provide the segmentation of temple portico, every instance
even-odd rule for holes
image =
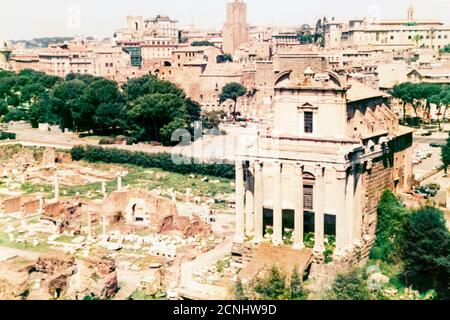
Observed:
[[[355,198],[355,178],[352,167],[343,170],[318,164],[314,165],[295,162],[272,160],[242,160],[236,162],[236,230],[235,243],[242,243],[247,239],[251,239],[256,244],[263,242],[267,237],[267,226],[272,226],[273,232],[270,238],[271,243],[276,246],[283,245],[286,240],[291,240],[293,249],[304,249],[305,215],[313,216],[314,246],[313,251],[321,254],[325,249],[325,214],[335,221],[333,233],[336,237],[336,253],[344,252],[352,248],[354,240],[353,229],[348,227],[352,222]],[[292,229],[292,239],[283,239],[286,229]],[[333,190],[333,196],[327,198],[326,190]],[[272,212],[271,221],[267,222],[268,216],[267,212]],[[291,221],[284,216],[291,212]]]

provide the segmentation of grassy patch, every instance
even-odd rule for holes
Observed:
[[[4,234],[0,234],[0,246],[16,249],[35,252],[45,252],[49,251],[50,247],[51,246],[46,243],[46,241],[41,238],[39,238],[41,243],[37,246],[33,246],[31,242],[23,243],[21,243],[11,242],[7,234],[3,233]]]

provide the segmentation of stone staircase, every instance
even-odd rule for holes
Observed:
[[[252,257],[250,260],[239,273],[238,277],[243,283],[247,283],[257,276],[259,272],[266,268],[270,268],[274,265],[286,275],[290,277],[295,267],[298,267],[298,271],[301,276],[307,268],[312,262],[312,250],[307,248],[300,250],[295,250],[290,246],[282,246],[278,247],[270,244],[260,244],[252,250]]]

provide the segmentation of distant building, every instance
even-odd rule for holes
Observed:
[[[122,83],[131,78],[137,76],[142,75],[138,67],[133,66],[131,54],[129,49],[104,45],[84,44],[83,42],[73,42],[66,44],[52,44],[48,48],[34,49],[23,49],[13,50],[11,57],[11,61],[12,69],[17,72],[26,69],[31,69],[43,72],[49,75],[64,77],[71,73],[80,74],[87,74],[102,77]]]
[[[155,73],[171,59],[172,55],[172,51],[180,46],[179,41],[179,35],[178,22],[166,16],[158,15],[154,18],[145,19],[143,16],[127,16],[127,27],[117,30],[114,35],[116,45],[122,48],[130,54],[131,64],[132,66],[151,73]]]
[[[144,41],[151,38],[170,38],[173,43],[178,43],[178,21],[170,19],[168,16],[158,15],[154,18],[145,19],[143,16],[127,16],[127,27],[117,30],[115,34],[116,41],[120,44],[121,43],[131,41]]]
[[[407,74],[407,81],[415,83],[423,83],[446,84],[450,84],[450,64],[444,65],[425,68],[416,68],[411,71]]]
[[[414,9],[410,7],[407,13],[407,19],[385,20],[367,18],[350,20],[345,23],[338,23],[334,21],[328,22],[325,26],[325,46],[332,49],[347,48],[370,47],[387,51],[410,49],[418,47],[432,48],[437,50],[442,48],[450,42],[450,27],[439,21],[416,19],[414,16]]]
[[[224,25],[223,34],[223,49],[224,53],[232,54],[243,45],[248,43],[249,39],[249,27],[247,23],[247,5],[240,0],[236,0],[233,2],[227,4],[227,20]]]
[[[1,38],[0,39],[0,71],[1,69],[5,70],[10,69],[10,65],[9,60],[10,62],[11,49],[7,41],[6,41]]]

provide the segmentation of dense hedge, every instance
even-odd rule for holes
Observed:
[[[183,174],[190,174],[207,175],[225,178],[234,179],[235,175],[234,165],[228,164],[207,163],[195,164],[192,158],[191,164],[177,164],[172,161],[171,154],[164,153],[152,154],[141,152],[134,152],[112,148],[105,148],[90,146],[85,147],[81,146],[72,147],[71,153],[73,160],[84,160],[90,162],[101,162],[121,164],[131,164],[141,166],[147,168],[159,168],[171,172],[175,172]]]
[[[3,140],[12,139],[12,140],[16,138],[16,134],[7,132],[4,132],[0,131],[0,140]]]

